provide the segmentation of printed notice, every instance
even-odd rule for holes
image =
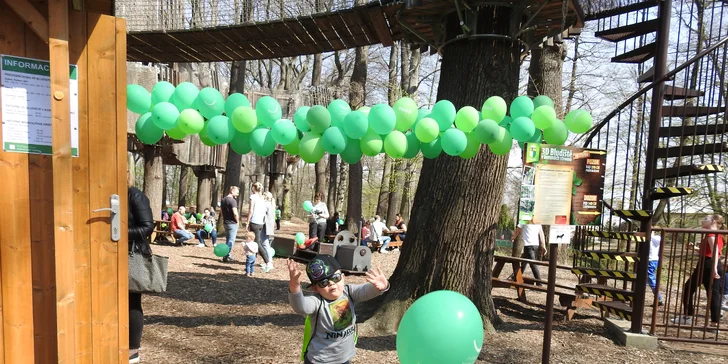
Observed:
[[[570,224],[569,220],[571,209],[572,187],[574,170],[573,166],[564,165],[539,164],[536,168],[535,181],[535,203],[533,215],[534,223],[554,225]]]
[[[50,65],[48,61],[4,55],[0,55],[0,85],[2,86],[0,94],[2,119],[2,136],[3,150],[7,152],[13,152],[39,154],[52,154],[52,128],[50,82]],[[72,156],[78,157],[78,91],[77,66],[70,65],[70,82],[69,86],[70,100],[71,141]]]

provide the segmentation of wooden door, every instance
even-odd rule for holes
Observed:
[[[125,363],[128,359],[128,296],[126,223],[127,218],[126,151],[126,32],[124,20],[92,12],[68,10],[66,39],[53,39],[54,26],[58,31],[58,19],[50,21],[50,43],[44,42],[4,1],[0,1],[0,54],[50,61],[52,66],[59,53],[56,47],[67,48],[68,62],[78,66],[78,156],[65,163],[60,156],[6,152],[0,148],[0,175],[3,179],[3,192],[0,196],[0,271],[0,364],[49,363]],[[121,241],[111,241],[110,212],[92,212],[96,209],[109,207],[111,194],[121,196]],[[48,6],[66,6],[67,2],[30,1],[36,10],[48,20]],[[53,112],[53,128],[71,121],[67,116],[56,119],[57,106]],[[67,181],[67,193],[61,193],[57,181]],[[65,217],[72,226],[60,224]]]

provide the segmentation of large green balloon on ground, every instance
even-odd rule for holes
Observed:
[[[494,142],[488,144],[489,149],[496,155],[507,155],[510,151],[512,147],[513,141],[512,137],[508,131],[501,127],[502,130],[499,134],[500,138]]]
[[[135,132],[137,137],[142,143],[147,144],[154,144],[158,142],[162,137],[164,133],[164,130],[155,125],[155,124],[152,120],[152,112],[148,112],[141,115],[138,119],[135,125]]]
[[[479,152],[481,144],[476,134],[472,132],[466,134],[467,140],[467,145],[464,151],[459,156],[464,159],[469,159],[475,156]]]
[[[403,157],[407,159],[411,159],[417,156],[420,150],[421,143],[414,133],[413,131],[408,131],[405,135],[407,142],[407,151]]]
[[[483,346],[484,335],[482,318],[478,309],[467,297],[457,292],[446,290],[439,290],[425,295],[416,300],[405,313],[398,327],[396,341],[397,352],[400,363],[405,364],[449,364],[474,363],[477,359]]]
[[[249,133],[253,131],[258,125],[258,121],[257,116],[254,110],[249,106],[239,106],[232,112],[231,119],[233,126],[240,132],[245,133]]]
[[[127,108],[133,112],[139,114],[143,114],[149,112],[152,104],[151,101],[151,97],[148,91],[143,87],[139,85],[135,84],[128,84],[127,87]]]
[[[384,150],[386,154],[393,158],[402,158],[406,154],[408,145],[407,138],[404,133],[398,130],[395,130],[385,137],[384,142]]]
[[[259,127],[252,132],[250,136],[250,144],[253,151],[258,155],[264,157],[270,156],[274,152],[276,145],[276,143],[272,136],[272,134],[268,128],[263,127]]]
[[[195,106],[200,113],[202,115],[209,120],[213,117],[218,115],[222,115],[224,111],[224,99],[219,90],[209,87],[201,89],[195,101]]]
[[[178,126],[181,131],[185,133],[190,135],[194,135],[198,133],[203,129],[204,125],[204,120],[197,110],[193,109],[183,109],[178,118]]]
[[[348,137],[354,139],[359,139],[363,137],[366,133],[369,128],[369,123],[367,115],[362,112],[357,110],[350,113],[346,116],[343,122],[343,129],[347,136]]]
[[[364,136],[361,140],[360,147],[363,153],[368,156],[375,156],[380,153],[383,147],[383,142],[380,135],[376,132],[370,129]]]
[[[343,123],[344,119],[351,111],[350,107],[346,101],[339,99],[335,99],[329,103],[327,109],[331,116],[331,125],[340,127]]]
[[[200,91],[197,86],[189,82],[183,82],[176,87],[174,92],[170,100],[180,111],[186,109],[195,108],[195,101]]]
[[[556,145],[563,145],[568,138],[568,131],[566,125],[562,121],[557,119],[553,123],[551,127],[543,131],[543,137],[546,143]]]
[[[304,135],[299,144],[299,154],[303,160],[307,163],[316,163],[323,157],[325,152],[321,142],[321,138],[319,134],[311,132]]]
[[[387,135],[395,128],[396,122],[396,115],[391,106],[381,103],[372,107],[368,115],[369,125],[370,129],[380,135]]]
[[[331,123],[331,116],[328,110],[323,106],[319,105],[315,105],[308,110],[306,117],[308,125],[311,131],[315,132],[317,134],[322,134],[326,129],[330,127]]]
[[[174,105],[168,102],[161,102],[155,105],[152,109],[152,120],[157,127],[164,130],[168,130],[173,128],[177,126],[178,120],[180,113]]]
[[[265,126],[270,127],[277,121],[282,118],[282,111],[280,105],[276,99],[270,96],[264,96],[258,100],[255,106],[256,115],[260,124]]]
[[[223,257],[227,256],[230,252],[230,247],[226,244],[216,244],[214,248],[214,254],[218,257]]]
[[[428,143],[422,143],[420,144],[422,154],[425,158],[432,159],[436,158],[440,155],[442,151],[441,142],[440,138],[438,138],[433,141]]]
[[[207,136],[216,144],[220,145],[228,143],[232,140],[234,136],[236,131],[228,117],[223,115],[219,115],[210,119],[207,123]]]
[[[455,118],[455,124],[457,128],[466,133],[471,132],[477,125],[480,119],[479,117],[480,115],[476,109],[470,106],[465,106],[458,111]]]
[[[503,128],[500,127],[496,121],[490,119],[486,119],[480,121],[476,127],[472,132],[477,136],[480,142],[484,144],[488,144],[499,140],[499,134]]]
[[[498,96],[492,96],[485,101],[482,107],[481,113],[481,117],[483,120],[488,119],[496,121],[498,123],[500,123],[506,115],[508,109],[506,101],[502,97]]]
[[[298,132],[295,125],[291,120],[285,119],[279,119],[273,126],[271,130],[272,136],[276,143],[281,145],[285,145],[290,144],[293,140],[297,138]]]
[[[307,121],[307,114],[310,108],[309,106],[300,106],[296,111],[294,115],[294,123],[299,131],[306,133],[311,131]]]
[[[514,119],[510,126],[509,130],[513,138],[521,142],[526,142],[532,138],[536,130],[533,121],[527,117],[519,117]]]
[[[520,96],[513,100],[510,106],[510,116],[514,119],[521,117],[530,117],[534,110],[534,105],[531,99],[527,96]]]
[[[175,140],[182,140],[188,135],[180,129],[178,125],[177,127],[165,131],[166,135]]]
[[[548,106],[552,108],[553,110],[554,106],[554,103],[552,99],[545,95],[539,95],[533,99],[534,108],[536,109],[542,106]]]
[[[578,134],[587,132],[592,126],[593,120],[591,114],[586,110],[581,109],[577,109],[572,111],[568,113],[565,119],[565,124],[568,130],[574,133]]]
[[[234,93],[229,95],[227,99],[224,106],[225,114],[230,118],[237,107],[244,106],[250,107],[250,103],[247,97],[240,93]]]
[[[446,100],[439,100],[433,107],[431,112],[430,117],[436,121],[439,127],[439,131],[442,132],[452,127],[453,122],[454,123],[457,111],[454,105],[450,101]]]
[[[169,102],[172,96],[175,91],[175,86],[170,83],[166,81],[160,81],[155,84],[152,90],[151,95],[151,101],[153,105],[158,104],[162,102]]]
[[[333,154],[338,154],[344,151],[345,147],[346,149],[347,138],[344,132],[341,128],[336,126],[332,126],[325,131],[321,138],[323,147],[328,153]]]
[[[541,129],[548,129],[556,119],[556,114],[554,108],[547,105],[543,105],[536,108],[533,113],[531,117],[536,128]]]
[[[447,154],[451,156],[457,156],[461,154],[465,149],[467,145],[467,137],[463,131],[459,129],[455,128],[450,128],[444,132],[440,138],[443,151]]]
[[[418,114],[417,103],[412,99],[408,97],[402,97],[394,103],[393,108],[395,113],[396,119],[396,124],[395,126],[397,130],[404,132],[411,128],[417,119]]]
[[[361,150],[360,143],[361,141],[358,139],[348,139],[346,145],[345,149],[340,155],[343,161],[349,164],[354,164],[360,161],[363,155]]]
[[[242,133],[238,131],[236,131],[234,136],[230,143],[230,147],[238,154],[243,155],[250,153],[252,149],[250,145],[250,134],[246,133]]]
[[[431,118],[427,117],[419,121],[415,129],[415,134],[419,140],[423,143],[429,143],[435,140],[439,135],[439,127],[437,121]]]
[[[290,154],[293,155],[297,155],[299,154],[299,150],[300,140],[297,136],[292,142],[286,145],[284,145],[284,149]]]

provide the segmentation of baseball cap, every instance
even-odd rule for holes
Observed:
[[[306,266],[306,273],[311,283],[308,287],[312,286],[315,283],[332,277],[341,267],[337,260],[333,256],[325,254],[317,254]]]

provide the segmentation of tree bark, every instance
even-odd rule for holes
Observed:
[[[197,202],[196,206],[198,211],[206,207],[210,207],[211,205],[213,181],[215,177],[213,172],[203,171],[197,174],[198,178],[198,187]]]
[[[149,200],[152,211],[161,211],[163,207],[163,196],[164,180],[162,151],[160,147],[149,145],[145,145],[143,150],[144,156],[144,182],[143,189],[145,194]]]
[[[316,87],[320,85],[322,66],[322,55],[323,54],[319,53],[314,55],[314,60],[312,72],[312,80],[311,85],[315,87]]]
[[[329,157],[329,174],[327,202],[327,206],[329,210],[332,215],[336,210],[336,201],[338,184],[337,179],[338,181],[338,155],[332,153]]]
[[[223,182],[222,191],[222,196],[226,196],[231,186],[238,186],[241,191],[245,191],[244,181],[242,179],[242,155],[235,152],[232,148],[228,147],[227,160],[225,170],[225,177]],[[230,77],[230,93],[243,93],[244,89],[246,68],[247,64],[245,60],[232,62]]]
[[[399,92],[397,81],[397,65],[399,46],[400,42],[395,42],[390,48],[389,62],[388,67],[388,82],[387,86],[388,94],[388,101],[390,106],[394,104],[397,99]]]
[[[400,189],[402,188],[402,181],[405,170],[406,162],[403,160],[396,160],[392,169],[393,171],[390,178],[390,182],[389,191],[387,213],[386,221],[391,225],[395,222],[396,216],[400,211],[401,199]]]
[[[384,155],[384,163],[381,182],[377,205],[376,214],[382,217],[386,217],[388,208],[390,184],[391,168],[392,160],[388,156]]]
[[[326,193],[326,167],[325,158],[323,158],[315,164],[314,167],[315,175],[315,179],[314,192],[317,193],[319,192],[325,195]]]
[[[416,162],[413,160],[408,160],[406,168],[405,179],[402,190],[402,199],[400,205],[400,214],[405,221],[409,221],[411,208],[410,203],[410,195],[413,181],[414,177],[414,171]]]
[[[444,289],[460,292],[470,298],[482,315],[485,326],[490,332],[499,321],[491,297],[491,284],[495,231],[488,228],[497,224],[508,156],[495,156],[485,147],[473,158],[466,160],[445,155],[424,161],[419,183],[413,204],[412,217],[408,226],[407,244],[403,245],[398,264],[390,280],[391,287],[376,315],[366,323],[366,328],[389,333],[396,331],[401,317],[414,300],[429,292]],[[518,88],[519,66],[519,47],[517,43],[497,39],[473,39],[451,43],[444,49],[441,80],[438,89],[438,100],[448,99],[458,108],[468,105],[479,106],[491,95],[499,95],[509,102],[516,96]],[[507,34],[511,10],[506,8],[484,7],[479,14],[477,33]],[[446,34],[457,34],[460,30],[457,14],[449,14],[446,23]]]
[[[346,221],[347,229],[352,232],[358,234],[359,230],[359,222],[362,216],[362,201],[363,169],[361,161],[349,166],[348,177],[349,182],[347,198],[347,206]],[[365,105],[366,95],[366,90],[367,68],[369,50],[368,46],[355,48],[355,58],[350,81],[350,98],[349,102],[353,110],[355,110]],[[360,5],[366,2],[366,0],[356,0],[355,4]]]
[[[344,211],[343,206],[346,188],[347,188],[348,172],[348,164],[343,162],[339,164],[340,168],[338,173],[339,177],[338,186],[336,190],[335,207],[336,211]]]
[[[554,108],[558,118],[563,119],[562,96],[562,74],[564,54],[563,44],[556,44],[553,46],[545,46],[542,48],[534,48],[531,52],[531,61],[529,67],[529,79],[527,91],[528,95],[532,97],[540,95],[545,95],[551,98],[554,102]]]
[[[193,171],[191,167],[182,164],[181,169],[179,187],[179,191],[178,206],[185,206],[193,201],[193,196],[191,186],[196,183]]]

